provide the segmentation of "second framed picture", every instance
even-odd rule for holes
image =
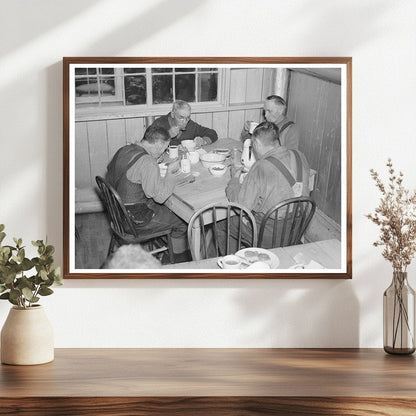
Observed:
[[[351,74],[352,58],[78,58],[64,58],[64,278],[351,278],[352,267],[351,250]]]

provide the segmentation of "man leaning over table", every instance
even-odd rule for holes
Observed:
[[[273,123],[265,121],[257,126],[252,135],[252,144],[254,153],[256,157],[256,161],[247,174],[241,184],[238,177],[232,178],[225,189],[228,200],[239,203],[251,210],[256,220],[258,230],[265,214],[268,210],[285,199],[309,195],[309,165],[305,157],[300,151],[288,149],[280,144],[278,127]],[[262,246],[270,249],[273,230],[272,224],[267,224],[265,231]],[[233,253],[236,249],[237,237],[236,217],[232,217],[231,234],[233,238]],[[248,247],[251,243],[251,227],[247,226],[243,230],[242,241]],[[295,184],[291,185],[287,177],[279,167],[281,162],[295,180]],[[225,229],[221,229],[221,238],[222,254],[224,254],[225,242]],[[300,170],[302,177],[301,182],[296,182]]]
[[[191,113],[191,107],[186,101],[178,100],[173,103],[173,106],[171,112],[156,119],[152,125],[165,128],[169,133],[171,140],[171,145],[179,145],[184,140],[194,140],[197,147],[198,147],[210,144],[218,140],[218,136],[215,130],[203,126],[190,119]]]
[[[178,217],[163,204],[173,192],[178,179],[172,172],[177,168],[178,163],[169,165],[166,175],[163,179],[156,161],[164,152],[169,145],[170,139],[168,132],[163,127],[151,126],[146,129],[142,141],[127,145],[118,150],[108,166],[106,179],[118,192],[132,219],[139,230],[153,231],[162,230],[170,226],[172,227],[172,241],[175,261],[178,262],[190,260],[186,237],[187,226],[185,222]]]
[[[276,95],[272,95],[267,97],[264,103],[264,116],[266,121],[276,124],[279,130],[279,137],[281,145],[289,149],[298,149],[299,143],[299,133],[298,126],[292,121],[285,116],[287,106],[285,100],[281,97]],[[249,132],[250,121],[246,121],[240,138],[243,141],[248,138],[252,138]]]

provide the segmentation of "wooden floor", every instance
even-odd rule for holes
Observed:
[[[89,214],[80,214],[76,215],[75,223],[79,238],[76,239],[75,248],[75,264],[77,269],[99,269],[106,259],[111,236],[109,224],[105,213],[93,213]]]

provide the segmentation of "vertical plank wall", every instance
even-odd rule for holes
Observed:
[[[308,159],[310,167],[318,172],[313,195],[319,209],[339,224],[341,220],[341,97],[340,85],[307,74],[291,71],[288,98],[288,117],[296,122],[299,127],[301,134],[300,149]]]

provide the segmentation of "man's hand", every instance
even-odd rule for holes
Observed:
[[[179,168],[180,162],[179,160],[175,160],[175,161],[169,163],[168,166],[167,172],[173,174],[177,172]]]
[[[198,136],[194,138],[194,142],[197,148],[201,147],[207,144],[204,138],[199,136]]]
[[[168,132],[171,138],[175,137],[179,134],[180,130],[181,129],[177,126],[174,126],[170,128]]]
[[[244,124],[244,130],[248,132],[249,132],[250,128],[250,125],[251,121],[246,121]]]

